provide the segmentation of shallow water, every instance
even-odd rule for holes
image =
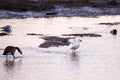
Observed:
[[[73,17],[69,18],[65,17],[43,18],[33,19],[35,18],[19,19],[1,19],[0,21],[0,25],[1,27],[8,24],[12,25],[12,31],[11,35],[7,36],[0,37],[0,49],[4,49],[6,46],[11,45],[17,46],[21,48],[23,52],[24,55],[17,54],[18,52],[16,51],[16,55],[14,55],[18,58],[13,61],[11,56],[9,56],[9,60],[6,64],[5,59],[5,58],[2,54],[3,50],[0,50],[1,55],[0,56],[0,72],[1,72],[0,76],[0,80],[120,80],[120,48],[120,44],[119,46],[120,40],[120,25],[111,26],[107,25],[100,25],[97,23],[113,22],[111,23],[118,22],[119,22],[120,16],[100,16],[102,17],[95,18]],[[77,37],[82,40],[80,48],[76,51],[76,56],[74,57],[70,55],[71,51],[68,46],[53,47],[47,48],[41,48],[37,47],[45,40],[38,38],[42,36],[31,36],[25,35],[28,33],[33,33],[42,34],[46,36],[54,35],[55,36],[61,36],[61,34],[78,33],[96,33],[102,35],[102,37]],[[114,36],[109,33],[114,27],[118,30],[118,35]],[[84,27],[87,27],[87,30],[84,30]]]

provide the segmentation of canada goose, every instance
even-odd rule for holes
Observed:
[[[6,55],[6,61],[8,56],[8,55],[12,55],[15,60],[15,56],[14,55],[16,50],[18,50],[18,51],[22,56],[22,51],[17,47],[11,46],[7,46],[4,51],[3,54],[4,55]]]

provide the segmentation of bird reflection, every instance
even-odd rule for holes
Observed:
[[[22,59],[20,59],[16,61],[14,59],[12,60],[7,60],[4,62],[4,66],[7,71],[14,71],[15,67],[20,68],[20,67],[22,64]]]
[[[7,60],[5,61],[5,65],[14,65],[14,59],[12,60]]]
[[[78,61],[79,63],[79,55],[75,53],[76,54],[70,53],[70,57],[72,61]]]
[[[79,65],[80,65],[79,59],[79,55],[77,54],[72,54],[71,52],[70,57],[71,62],[70,60],[71,64],[72,65],[70,65],[72,70],[76,72],[78,72],[80,69]]]
[[[6,60],[4,63],[4,67],[7,73],[11,73],[12,72],[13,74],[14,70],[15,62],[14,60]]]

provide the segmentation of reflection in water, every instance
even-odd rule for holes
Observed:
[[[79,63],[80,65],[79,60],[79,55],[76,53],[72,54],[74,53],[70,53],[71,64],[74,70],[78,70],[79,68]]]
[[[72,61],[78,61],[79,63],[79,55],[76,53],[70,53],[70,57]]]
[[[14,76],[15,78],[16,73],[17,73],[21,70],[22,60],[23,59],[16,60],[18,59],[14,60],[15,59],[11,60],[7,60],[4,62],[4,66],[3,66],[5,70],[5,74],[6,73],[4,76],[5,80],[13,80]]]
[[[7,70],[14,70],[14,67],[20,67],[22,64],[22,59],[16,60],[18,59],[14,60],[15,59],[11,60],[6,60],[4,64],[4,66],[6,69]]]
[[[14,63],[14,59],[12,60],[7,60],[5,61],[5,65],[6,69],[8,69],[12,70],[13,69],[15,64]]]

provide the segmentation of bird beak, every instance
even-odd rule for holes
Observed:
[[[23,55],[21,50],[20,54]]]

